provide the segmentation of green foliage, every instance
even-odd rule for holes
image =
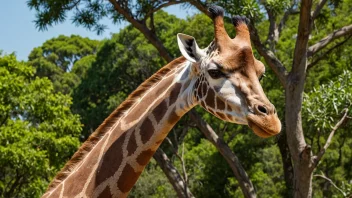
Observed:
[[[75,35],[69,37],[61,35],[56,38],[51,39],[47,41],[41,46],[33,49],[29,56],[29,63],[36,68],[36,76],[49,78],[53,82],[55,90],[66,94],[70,94],[73,88],[79,84],[81,79],[85,74],[95,56],[99,43],[99,41],[93,40]]]
[[[218,3],[220,6],[224,7],[226,11],[233,15],[242,15],[246,16],[250,18],[256,22],[262,21],[264,17],[264,13],[262,12],[261,5],[257,2],[259,1],[251,0],[229,1],[225,0],[222,0],[218,1],[214,1],[214,3]],[[280,1],[276,1],[276,3],[281,4]]]
[[[99,24],[99,20],[108,15],[108,11],[112,12],[112,8],[108,8],[106,11],[106,4],[101,0],[90,1],[90,0],[77,1],[73,0],[60,1],[60,2],[53,0],[42,1],[32,0],[28,0],[27,5],[32,9],[37,11],[35,23],[36,23],[36,27],[40,30],[46,30],[50,26],[65,21],[67,18],[67,12],[73,9],[74,11],[73,22],[80,25],[82,24],[90,30],[93,30],[100,34],[106,28],[104,24]],[[80,7],[82,9],[74,9]]]
[[[16,60],[14,55],[0,56],[0,168],[0,197],[38,197],[42,194],[51,178],[73,154],[79,145],[78,137],[81,131],[81,127],[78,116],[72,114],[70,110],[71,98],[60,93],[54,94],[53,86],[49,80],[45,78],[34,78],[34,68]]]
[[[344,71],[335,81],[331,81],[327,84],[323,84],[317,88],[313,88],[313,90],[305,95],[305,99],[303,105],[304,112],[303,116],[307,117],[307,122],[312,122],[317,130],[322,131],[330,131],[337,122],[341,116],[341,112],[346,108],[350,108],[352,105],[352,71]]]

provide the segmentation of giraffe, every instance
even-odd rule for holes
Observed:
[[[208,9],[214,23],[215,38],[207,48],[203,49],[199,48],[194,37],[179,33],[176,37],[182,56],[169,63],[139,86],[98,128],[80,148],[52,181],[43,197],[126,197],[146,165],[168,133],[181,117],[192,108],[198,104],[215,116],[225,121],[249,126],[256,135],[265,138],[278,134],[281,129],[281,124],[274,106],[266,97],[259,81],[265,70],[264,65],[253,56],[248,27],[248,21],[245,17],[237,16],[232,18],[236,33],[236,37],[231,39],[226,32],[223,19],[224,11],[221,7],[213,5]]]

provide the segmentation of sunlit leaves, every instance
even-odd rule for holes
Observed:
[[[81,130],[81,125],[78,116],[72,114],[70,108],[71,103],[71,98],[60,93],[53,94],[53,86],[48,79],[34,77],[34,68],[22,62],[18,62],[14,55],[0,56],[0,168],[0,197],[39,197],[47,186],[50,179],[63,165],[70,157],[77,148],[79,144],[78,137]]]
[[[55,91],[67,94],[71,93],[73,88],[79,84],[80,80],[83,76],[90,65],[88,61],[82,62],[86,56],[93,56],[97,50],[100,42],[75,35],[67,36],[60,35],[56,38],[51,39],[47,41],[41,46],[33,49],[29,56],[29,64],[33,65],[36,69],[36,76],[49,78],[54,84]],[[76,66],[76,62],[81,62]]]
[[[317,129],[320,130],[329,132],[336,122],[340,119],[342,111],[346,108],[350,108],[352,104],[352,71],[345,70],[337,79],[326,84],[323,84],[316,88],[313,88],[313,90],[305,95],[305,99],[303,104],[304,114],[308,121],[312,121]]]

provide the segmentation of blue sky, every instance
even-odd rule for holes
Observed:
[[[99,40],[110,37],[111,33],[116,33],[128,23],[126,23],[117,25],[113,24],[107,19],[101,21],[109,27],[103,34],[98,36],[95,32],[89,31],[81,26],[77,27],[71,23],[70,17],[63,23],[50,27],[45,31],[38,31],[35,26],[34,22],[35,18],[35,10],[30,10],[27,6],[26,1],[12,0],[14,1],[2,1],[0,4],[0,48],[5,54],[16,53],[18,60],[26,60],[31,50],[35,47],[41,46],[45,41],[61,34],[66,35],[77,34],[81,36]],[[184,11],[186,10],[177,5],[166,8],[166,11],[177,16],[178,17],[183,18],[193,10]]]

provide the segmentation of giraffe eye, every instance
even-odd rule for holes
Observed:
[[[212,70],[208,70],[209,75],[214,79],[217,79],[225,76],[224,73],[223,74],[220,70],[214,69]]]

